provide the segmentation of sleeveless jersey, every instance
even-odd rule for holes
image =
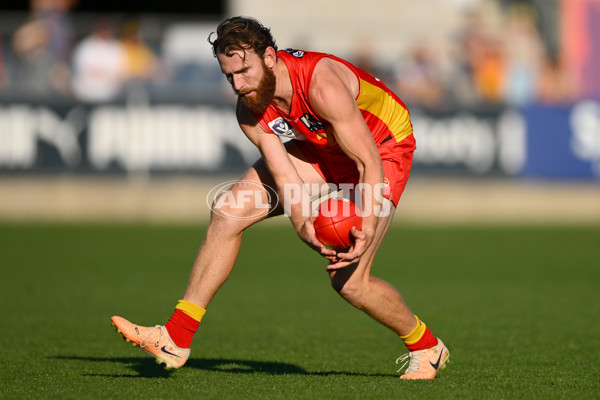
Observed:
[[[377,145],[390,141],[400,142],[412,134],[412,125],[407,107],[383,82],[345,60],[329,54],[289,49],[277,51],[277,55],[285,64],[289,72],[293,91],[292,100],[289,115],[272,103],[263,114],[253,114],[266,132],[297,140],[307,140],[318,149],[336,153],[343,153],[331,132],[331,125],[317,114],[310,103],[309,92],[313,71],[318,61],[327,57],[342,63],[353,71],[359,81],[359,92],[355,100],[367,125],[370,130]]]

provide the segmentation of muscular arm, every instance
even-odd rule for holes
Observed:
[[[237,111],[238,123],[246,135],[259,150],[276,184],[280,200],[285,203],[285,185],[293,185],[296,191],[301,190],[302,194],[299,201],[290,202],[289,217],[298,235],[310,246],[325,256],[334,256],[336,252],[326,248],[316,239],[312,223],[306,224],[307,220],[310,216],[311,207],[309,194],[302,180],[291,161],[279,137],[275,135],[266,133],[258,123],[250,111],[242,104],[238,102]]]
[[[362,231],[366,235],[360,249],[358,242],[354,250],[350,252],[348,258],[355,258],[360,256],[372,241],[378,221],[377,211],[382,205],[375,200],[383,198],[380,193],[375,194],[375,190],[381,190],[384,176],[381,159],[371,133],[355,101],[359,88],[358,80],[352,71],[345,66],[333,60],[325,58],[319,62],[315,68],[309,92],[310,99],[313,107],[321,117],[331,124],[335,138],[343,152],[355,162],[360,175],[360,183],[364,184],[363,199],[363,208],[366,214],[364,218]],[[364,209],[364,207],[370,205],[370,209]]]

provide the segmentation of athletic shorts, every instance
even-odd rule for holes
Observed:
[[[410,173],[413,157],[413,153],[416,147],[414,136],[411,135],[397,143],[393,140],[385,141],[377,147],[381,156],[384,173],[384,182],[386,186],[384,190],[384,197],[389,199],[396,207],[406,185]],[[317,149],[309,141],[297,141],[296,144],[306,159],[324,179],[328,183],[332,183],[339,187],[341,183],[357,185],[359,181],[359,174],[355,162],[343,153],[333,153]]]

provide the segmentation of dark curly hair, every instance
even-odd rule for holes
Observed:
[[[269,28],[267,28],[254,18],[237,16],[226,19],[220,23],[216,31],[217,37],[213,40],[210,39],[215,32],[209,34],[208,41],[212,46],[214,57],[221,53],[226,55],[235,50],[247,50],[251,49],[262,58],[267,47],[273,47],[277,52],[277,47]]]

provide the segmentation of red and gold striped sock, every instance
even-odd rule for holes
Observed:
[[[193,303],[183,300],[179,300],[174,312],[165,326],[171,338],[176,345],[181,348],[190,348],[193,337],[199,326],[202,318],[207,310]]]
[[[412,332],[405,336],[400,336],[407,348],[411,351],[415,351],[428,349],[433,347],[437,345],[437,339],[431,332],[424,322],[423,322],[415,315],[417,325]]]

